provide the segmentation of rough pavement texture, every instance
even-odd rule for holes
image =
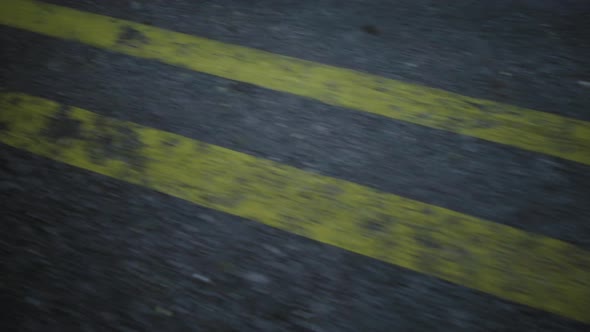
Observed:
[[[40,158],[0,145],[0,203],[4,228],[0,236],[0,293],[8,309],[2,312],[5,331],[16,330],[157,331],[583,331],[587,326],[337,249],[147,190]],[[391,121],[252,86],[0,26],[0,88],[46,97],[124,120],[128,120],[453,209],[590,248],[590,207],[586,205],[590,183],[586,166],[429,129]],[[251,1],[69,1],[52,1],[58,4],[320,62],[327,63],[581,119],[589,120],[590,90],[578,82],[590,81],[590,7],[586,1],[455,1],[451,4],[432,0],[394,1]]]

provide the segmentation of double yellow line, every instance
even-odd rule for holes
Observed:
[[[590,322],[587,309],[590,299],[590,256],[588,252],[567,243],[387,193],[342,180],[306,172],[299,169],[166,132],[101,116],[85,110],[22,94],[0,93],[0,142],[65,163],[172,195],[197,204],[253,220],[316,240],[534,307],[558,313],[572,318]]]
[[[587,251],[567,243],[333,178],[323,176],[173,134],[105,117],[82,109],[19,93],[2,93],[0,97],[0,142],[78,167],[157,190],[201,205],[253,220],[310,238],[527,305],[590,323],[590,256]],[[0,4],[0,23],[54,37],[76,41],[113,51],[160,61],[198,71],[315,99],[324,102],[517,147],[590,165],[590,127],[587,122],[459,95],[357,72],[182,34],[122,20],[28,0],[2,0]],[[66,123],[69,130],[59,130]]]
[[[180,67],[314,99],[328,104],[350,108],[420,125],[457,133],[571,160],[590,165],[590,126],[587,122],[485,100],[472,98],[435,89],[410,84],[364,73],[298,59],[161,29],[150,26],[28,0],[1,0],[0,5],[0,24],[6,25],[58,38],[76,41],[97,47],[138,57],[157,60]]]

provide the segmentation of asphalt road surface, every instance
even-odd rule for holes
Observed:
[[[0,0],[0,283],[1,331],[590,331],[590,31],[590,2],[582,0],[409,1],[257,0],[189,1],[65,0]]]

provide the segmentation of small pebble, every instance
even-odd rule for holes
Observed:
[[[133,10],[138,10],[142,9],[142,5],[138,2],[134,1],[131,1],[130,6]]]
[[[200,219],[206,222],[211,222],[209,223],[215,222],[215,218],[213,216],[206,214],[200,214],[198,215],[199,219]]]
[[[173,314],[173,312],[164,308],[158,306],[156,307],[155,308],[155,312],[161,315],[168,316],[172,316]]]
[[[266,284],[270,283],[271,280],[266,276],[262,274],[254,272],[248,272],[243,275],[243,278],[246,280],[256,284]]]
[[[273,246],[268,245],[264,244],[266,245],[263,245],[264,249],[265,249],[270,252],[278,256],[282,256],[283,254],[283,252],[279,249]]]
[[[26,303],[36,307],[41,307],[42,303],[41,301],[36,298],[28,296],[24,298]]]
[[[376,26],[372,25],[365,25],[361,27],[361,30],[368,34],[375,36],[379,35],[380,33],[380,32]]]
[[[212,280],[208,277],[197,273],[195,273],[191,275],[193,278],[198,280],[204,283],[212,283]]]
[[[0,192],[6,192],[23,191],[23,188],[18,184],[14,182],[4,181],[0,181]]]
[[[223,93],[227,93],[229,90],[225,87],[220,86],[216,86],[215,89],[217,91]]]

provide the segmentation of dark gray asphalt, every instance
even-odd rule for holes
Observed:
[[[0,236],[2,298],[9,309],[2,312],[7,330],[167,331],[585,331],[587,326],[363,257],[147,190],[40,158],[0,144],[0,194],[4,229]],[[89,109],[99,113],[161,129],[442,206],[590,248],[589,167],[431,129],[399,123],[248,85],[0,26],[0,88],[29,93]],[[127,1],[53,0],[54,3],[265,50],[332,64],[589,121],[590,89],[578,83],[590,79],[590,3],[583,1],[454,1],[450,4],[432,0],[396,1]]]

